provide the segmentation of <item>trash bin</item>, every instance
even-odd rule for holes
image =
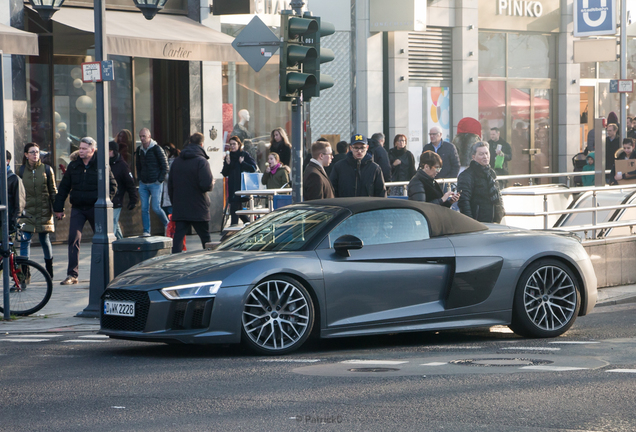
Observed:
[[[154,236],[150,237],[134,237],[119,239],[112,243],[114,264],[114,277],[135,265],[141,262],[154,257],[171,254],[172,244],[172,238],[160,236]]]

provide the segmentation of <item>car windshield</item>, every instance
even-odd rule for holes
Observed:
[[[267,251],[294,251],[302,249],[335,215],[331,212],[303,209],[295,209],[282,209],[269,214],[250,225],[219,245],[218,250]]]

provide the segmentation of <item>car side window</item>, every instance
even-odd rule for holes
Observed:
[[[375,245],[391,243],[399,243],[426,239],[430,237],[428,224],[423,214],[411,209],[383,209],[359,213],[351,216],[338,225],[330,234],[329,243],[331,248],[336,240],[343,235],[352,235],[361,239],[365,245]]]

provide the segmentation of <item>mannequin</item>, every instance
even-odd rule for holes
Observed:
[[[247,129],[245,125],[250,119],[249,111],[245,109],[241,109],[238,113],[239,121],[234,127],[231,136],[238,136],[242,141],[253,138],[253,136]]]

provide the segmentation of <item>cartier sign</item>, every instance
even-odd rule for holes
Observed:
[[[163,54],[164,58],[180,59],[184,60],[188,60],[193,52],[186,49],[182,46],[177,44],[171,43],[165,43],[163,50]]]

